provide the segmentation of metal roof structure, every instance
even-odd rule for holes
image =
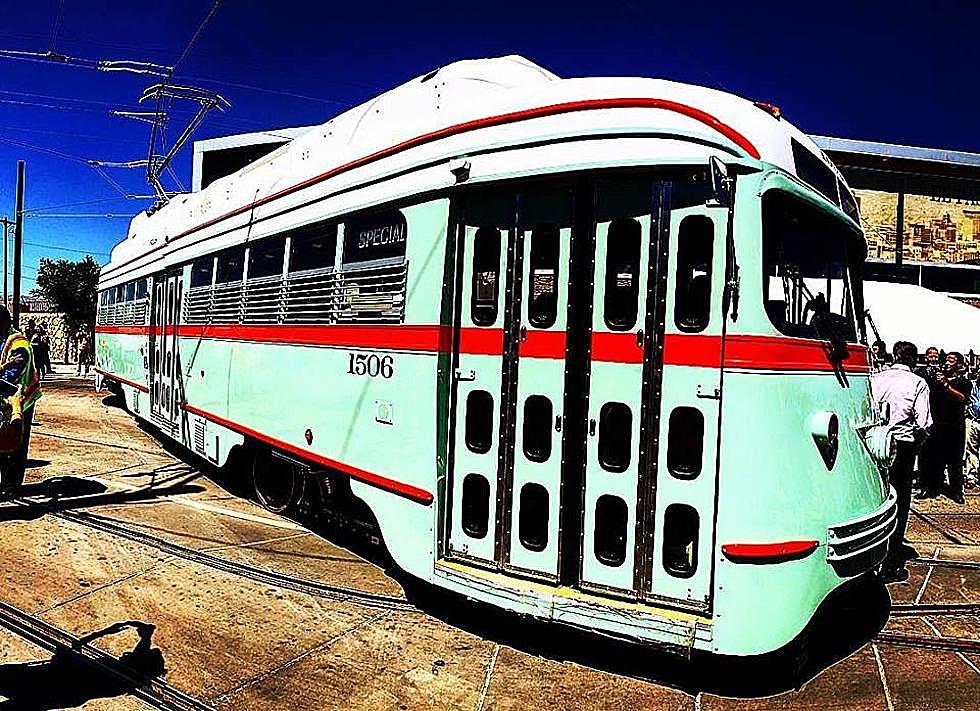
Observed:
[[[980,154],[960,151],[901,145],[824,136],[811,136],[812,140],[831,158],[844,175],[852,189],[865,189],[946,197],[955,199],[980,200]]]

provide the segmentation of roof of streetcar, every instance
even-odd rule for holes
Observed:
[[[138,214],[130,224],[129,237],[114,248],[110,263],[103,268],[103,277],[117,276],[113,272],[200,230],[336,176],[423,146],[444,142],[447,150],[472,148],[481,130],[495,130],[493,141],[520,141],[523,134],[539,136],[558,131],[585,132],[602,122],[609,127],[608,110],[616,110],[615,124],[623,129],[650,128],[682,138],[699,138],[743,159],[764,161],[797,175],[793,149],[801,146],[840,180],[840,172],[811,139],[768,107],[719,90],[659,79],[619,77],[561,78],[521,56],[506,57],[457,61],[409,81],[304,132],[293,129],[287,143],[198,192],[176,197],[153,214]],[[261,132],[261,142],[268,142],[269,132]]]

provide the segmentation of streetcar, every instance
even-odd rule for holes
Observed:
[[[775,107],[706,88],[647,78],[560,78],[522,57],[456,62],[407,82],[312,129],[230,176],[136,217],[100,275],[96,347],[99,384],[119,388],[132,415],[218,467],[243,456],[262,503],[282,511],[315,486],[323,507],[356,505],[371,514],[394,563],[416,579],[505,610],[651,646],[738,656],[762,655],[794,642],[833,590],[875,574],[896,521],[896,498],[883,473],[885,432],[870,402],[861,272],[866,249],[852,192],[828,158]]]

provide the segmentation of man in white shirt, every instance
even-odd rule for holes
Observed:
[[[890,430],[892,438],[892,460],[888,474],[889,483],[895,488],[898,499],[898,515],[896,527],[890,539],[887,557],[883,564],[881,577],[887,583],[904,581],[909,577],[904,563],[910,556],[903,541],[911,504],[912,476],[916,455],[932,423],[928,385],[925,380],[912,372],[917,358],[917,347],[908,341],[897,341],[893,348],[894,362],[892,366],[871,376],[871,389],[874,406],[880,409],[883,403],[887,403]]]

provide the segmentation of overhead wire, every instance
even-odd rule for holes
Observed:
[[[59,0],[58,10],[52,32],[49,51],[54,54],[58,37],[60,32],[64,11],[64,0]]]

